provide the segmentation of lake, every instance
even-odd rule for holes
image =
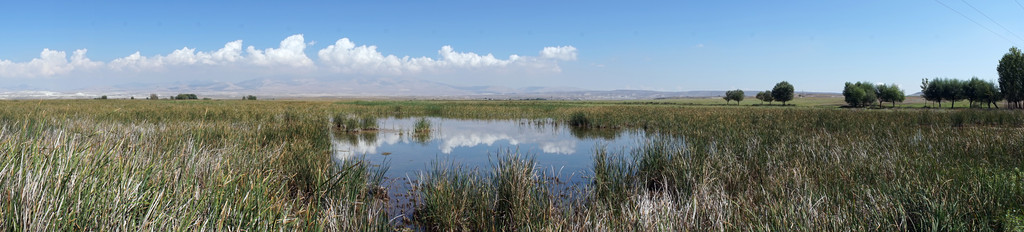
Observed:
[[[594,149],[605,147],[610,152],[627,152],[638,144],[644,136],[642,131],[599,129],[582,129],[570,127],[563,123],[549,119],[541,120],[474,120],[427,117],[431,129],[426,132],[416,132],[415,125],[420,118],[386,118],[378,119],[379,130],[353,133],[339,132],[332,133],[333,147],[332,159],[336,161],[347,159],[363,157],[373,165],[379,165],[387,160],[389,169],[386,175],[389,179],[414,178],[421,171],[427,171],[431,161],[455,162],[470,167],[476,167],[485,172],[491,167],[490,161],[500,152],[512,151],[535,156],[539,169],[547,174],[556,173],[562,178],[576,179],[592,171]]]

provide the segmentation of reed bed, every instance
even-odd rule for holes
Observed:
[[[0,225],[5,230],[318,230],[386,230],[390,228],[383,201],[372,196],[374,186],[379,184],[382,171],[358,160],[335,164],[329,158],[325,112],[318,109],[280,104],[221,103],[217,104],[184,104],[173,102],[119,102],[99,104],[87,101],[42,101],[38,102],[5,102],[0,114]]]
[[[45,101],[0,101],[0,230],[283,230],[384,231],[408,229],[432,231],[611,231],[754,230],[814,231],[855,230],[934,230],[1011,231],[1024,229],[1024,154],[1024,112],[1008,110],[876,110],[782,107],[724,107],[622,104],[615,102],[424,101],[356,101],[334,102],[264,101],[206,101],[51,100]],[[416,199],[412,215],[388,215],[388,193],[380,187],[387,163],[377,167],[358,159],[330,161],[330,132],[351,136],[369,136],[373,133],[349,133],[329,128],[372,128],[376,117],[439,117],[473,119],[526,119],[571,127],[578,136],[606,137],[609,131],[643,129],[649,137],[631,151],[596,149],[588,183],[568,189],[558,187],[558,175],[535,170],[533,156],[507,150],[494,153],[489,173],[448,161],[436,161],[410,186]]]

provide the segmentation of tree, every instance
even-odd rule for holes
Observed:
[[[737,106],[745,98],[745,94],[744,91],[738,89],[733,91],[732,92],[732,99],[735,101],[737,101]]]
[[[197,100],[198,98],[196,94],[186,94],[182,93],[184,94],[178,94],[177,96],[173,97],[173,99],[180,100]]]
[[[771,92],[770,90],[766,90],[766,91],[759,92],[755,97],[763,102],[762,103],[767,102],[770,104],[775,99],[771,96]]]
[[[969,102],[969,108],[974,107],[973,103],[982,101],[987,97],[983,95],[987,87],[985,81],[982,80],[975,76],[971,79],[965,82],[962,87],[962,91],[965,97]]]
[[[157,94],[150,94],[148,99],[151,100],[158,100],[159,98]]]
[[[744,99],[745,95],[743,91],[738,89],[736,90],[726,91],[725,95],[723,99],[727,100],[727,104],[730,100],[734,101],[737,101],[737,106]]]
[[[793,99],[794,87],[786,81],[783,81],[776,84],[772,91],[771,90],[773,99],[779,101],[783,102],[784,106],[787,101],[791,101]]]
[[[876,87],[869,82],[858,82],[854,83],[846,82],[843,93],[845,101],[849,104],[854,107],[864,107],[868,106],[877,99],[876,91]]]
[[[1024,98],[1024,56],[1019,49],[1015,47],[1011,47],[1007,53],[999,60],[999,65],[997,66],[997,70],[999,77],[998,83],[1002,93],[1002,94],[1006,98],[1008,107],[1012,105],[1016,108],[1022,108],[1020,103]]]
[[[880,84],[875,86],[874,87],[874,91],[876,98],[878,102],[878,107],[880,108],[882,107],[881,103],[886,101],[886,99],[882,97],[889,91],[889,86],[888,86],[884,84]]]
[[[854,83],[846,82],[843,91],[844,101],[848,103],[851,107],[858,107],[861,105],[861,101],[865,96],[865,91],[857,87]]]
[[[257,100],[257,97],[253,95],[248,95],[242,98],[245,100]]]
[[[954,79],[937,79],[932,82],[937,83],[939,94],[942,100],[946,100],[951,102],[951,108],[955,107],[955,102],[965,99],[965,95],[963,90],[965,82],[960,80]]]
[[[894,108],[896,102],[903,102],[905,99],[905,95],[904,91],[900,89],[897,85],[893,84],[889,85],[881,84],[876,87],[876,93],[878,97],[879,101],[879,108],[882,102],[891,102]]]
[[[990,109],[994,104],[998,110],[998,102],[1003,100],[1003,96],[998,87],[993,82],[989,81],[983,81],[982,87],[978,90],[976,90],[980,96],[980,101],[985,101],[987,105]]]
[[[928,86],[922,93],[923,97],[928,101],[937,102],[939,107],[941,107],[941,103],[942,99],[941,94],[941,89],[939,80],[941,80],[940,78],[936,78],[931,81],[927,82]]]

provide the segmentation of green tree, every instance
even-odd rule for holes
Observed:
[[[893,84],[889,85],[881,84],[876,87],[876,93],[878,97],[879,103],[880,108],[882,102],[891,102],[894,108],[896,102],[903,102],[905,99],[905,95],[904,91],[900,89],[897,85]]]
[[[933,82],[937,84],[938,92],[942,100],[946,100],[951,102],[951,108],[955,107],[955,102],[957,101],[964,100],[966,96],[963,91],[965,82],[960,80],[955,79],[951,79],[937,78]]]
[[[942,90],[940,85],[944,83],[939,83],[940,78],[936,78],[931,81],[927,83],[927,87],[922,93],[923,97],[928,101],[937,102],[939,107],[941,107],[942,98],[941,94],[941,90]]]
[[[1008,106],[1011,105],[1015,108],[1022,108],[1020,103],[1024,98],[1024,54],[1016,47],[1011,47],[1007,53],[999,60],[999,65],[997,66],[997,70],[999,77],[998,83],[1002,94],[1007,101]]]
[[[973,77],[962,85],[962,91],[965,97],[969,102],[969,107],[974,107],[974,102],[982,102],[987,97],[983,94],[987,87],[985,81],[982,80],[975,76]]]
[[[884,84],[879,84],[874,86],[874,92],[878,103],[878,107],[881,108],[883,102],[887,102],[883,95],[885,95],[889,90],[889,86],[888,86]]]
[[[998,87],[993,82],[989,81],[984,81],[982,87],[978,91],[981,96],[980,101],[985,101],[987,105],[990,109],[994,105],[998,110],[998,102],[1003,100],[1003,95]]]
[[[737,89],[737,90],[726,91],[725,95],[723,99],[727,100],[727,105],[730,100],[733,101],[737,101],[737,106],[744,99],[745,95],[745,93],[741,90]]]
[[[766,90],[766,91],[759,92],[755,97],[763,102],[762,103],[767,102],[770,104],[774,99],[771,94],[771,92],[770,90]]]
[[[854,83],[846,82],[843,93],[845,101],[850,105],[854,107],[864,107],[868,106],[877,99],[876,90],[875,86],[869,82],[858,82]]]
[[[738,106],[743,99],[744,101],[745,95],[744,91],[737,89],[738,90],[733,90],[731,94],[732,96],[731,98],[735,101],[737,101],[737,104]]]
[[[861,104],[861,99],[865,98],[865,91],[857,87],[854,83],[846,82],[843,91],[844,101],[853,107],[859,107]]]
[[[180,100],[197,100],[198,98],[196,94],[186,94],[182,93],[184,94],[178,94],[177,96],[173,97],[173,99]]]
[[[773,99],[779,101],[783,102],[783,106],[787,101],[791,101],[793,99],[794,89],[793,85],[785,81],[783,81],[776,84],[774,88],[771,90]]]
[[[157,94],[150,94],[150,96],[146,99],[153,100],[158,100],[159,98]]]

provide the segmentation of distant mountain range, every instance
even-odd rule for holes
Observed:
[[[673,92],[638,90],[616,90],[604,91],[588,90],[571,87],[536,87],[512,88],[497,86],[459,86],[424,80],[394,79],[356,79],[334,80],[308,79],[283,80],[269,79],[254,79],[236,82],[208,81],[154,83],[132,83],[76,89],[64,91],[55,91],[23,85],[0,88],[0,99],[70,99],[93,98],[105,95],[112,99],[134,98],[146,98],[152,93],[164,98],[182,93],[195,93],[201,98],[228,99],[240,98],[247,95],[254,95],[264,99],[273,98],[408,98],[455,99],[541,99],[564,100],[613,100],[710,97],[722,96],[725,91],[691,91]],[[748,95],[753,96],[758,91],[745,91]],[[833,93],[803,93],[807,94],[835,94]]]

